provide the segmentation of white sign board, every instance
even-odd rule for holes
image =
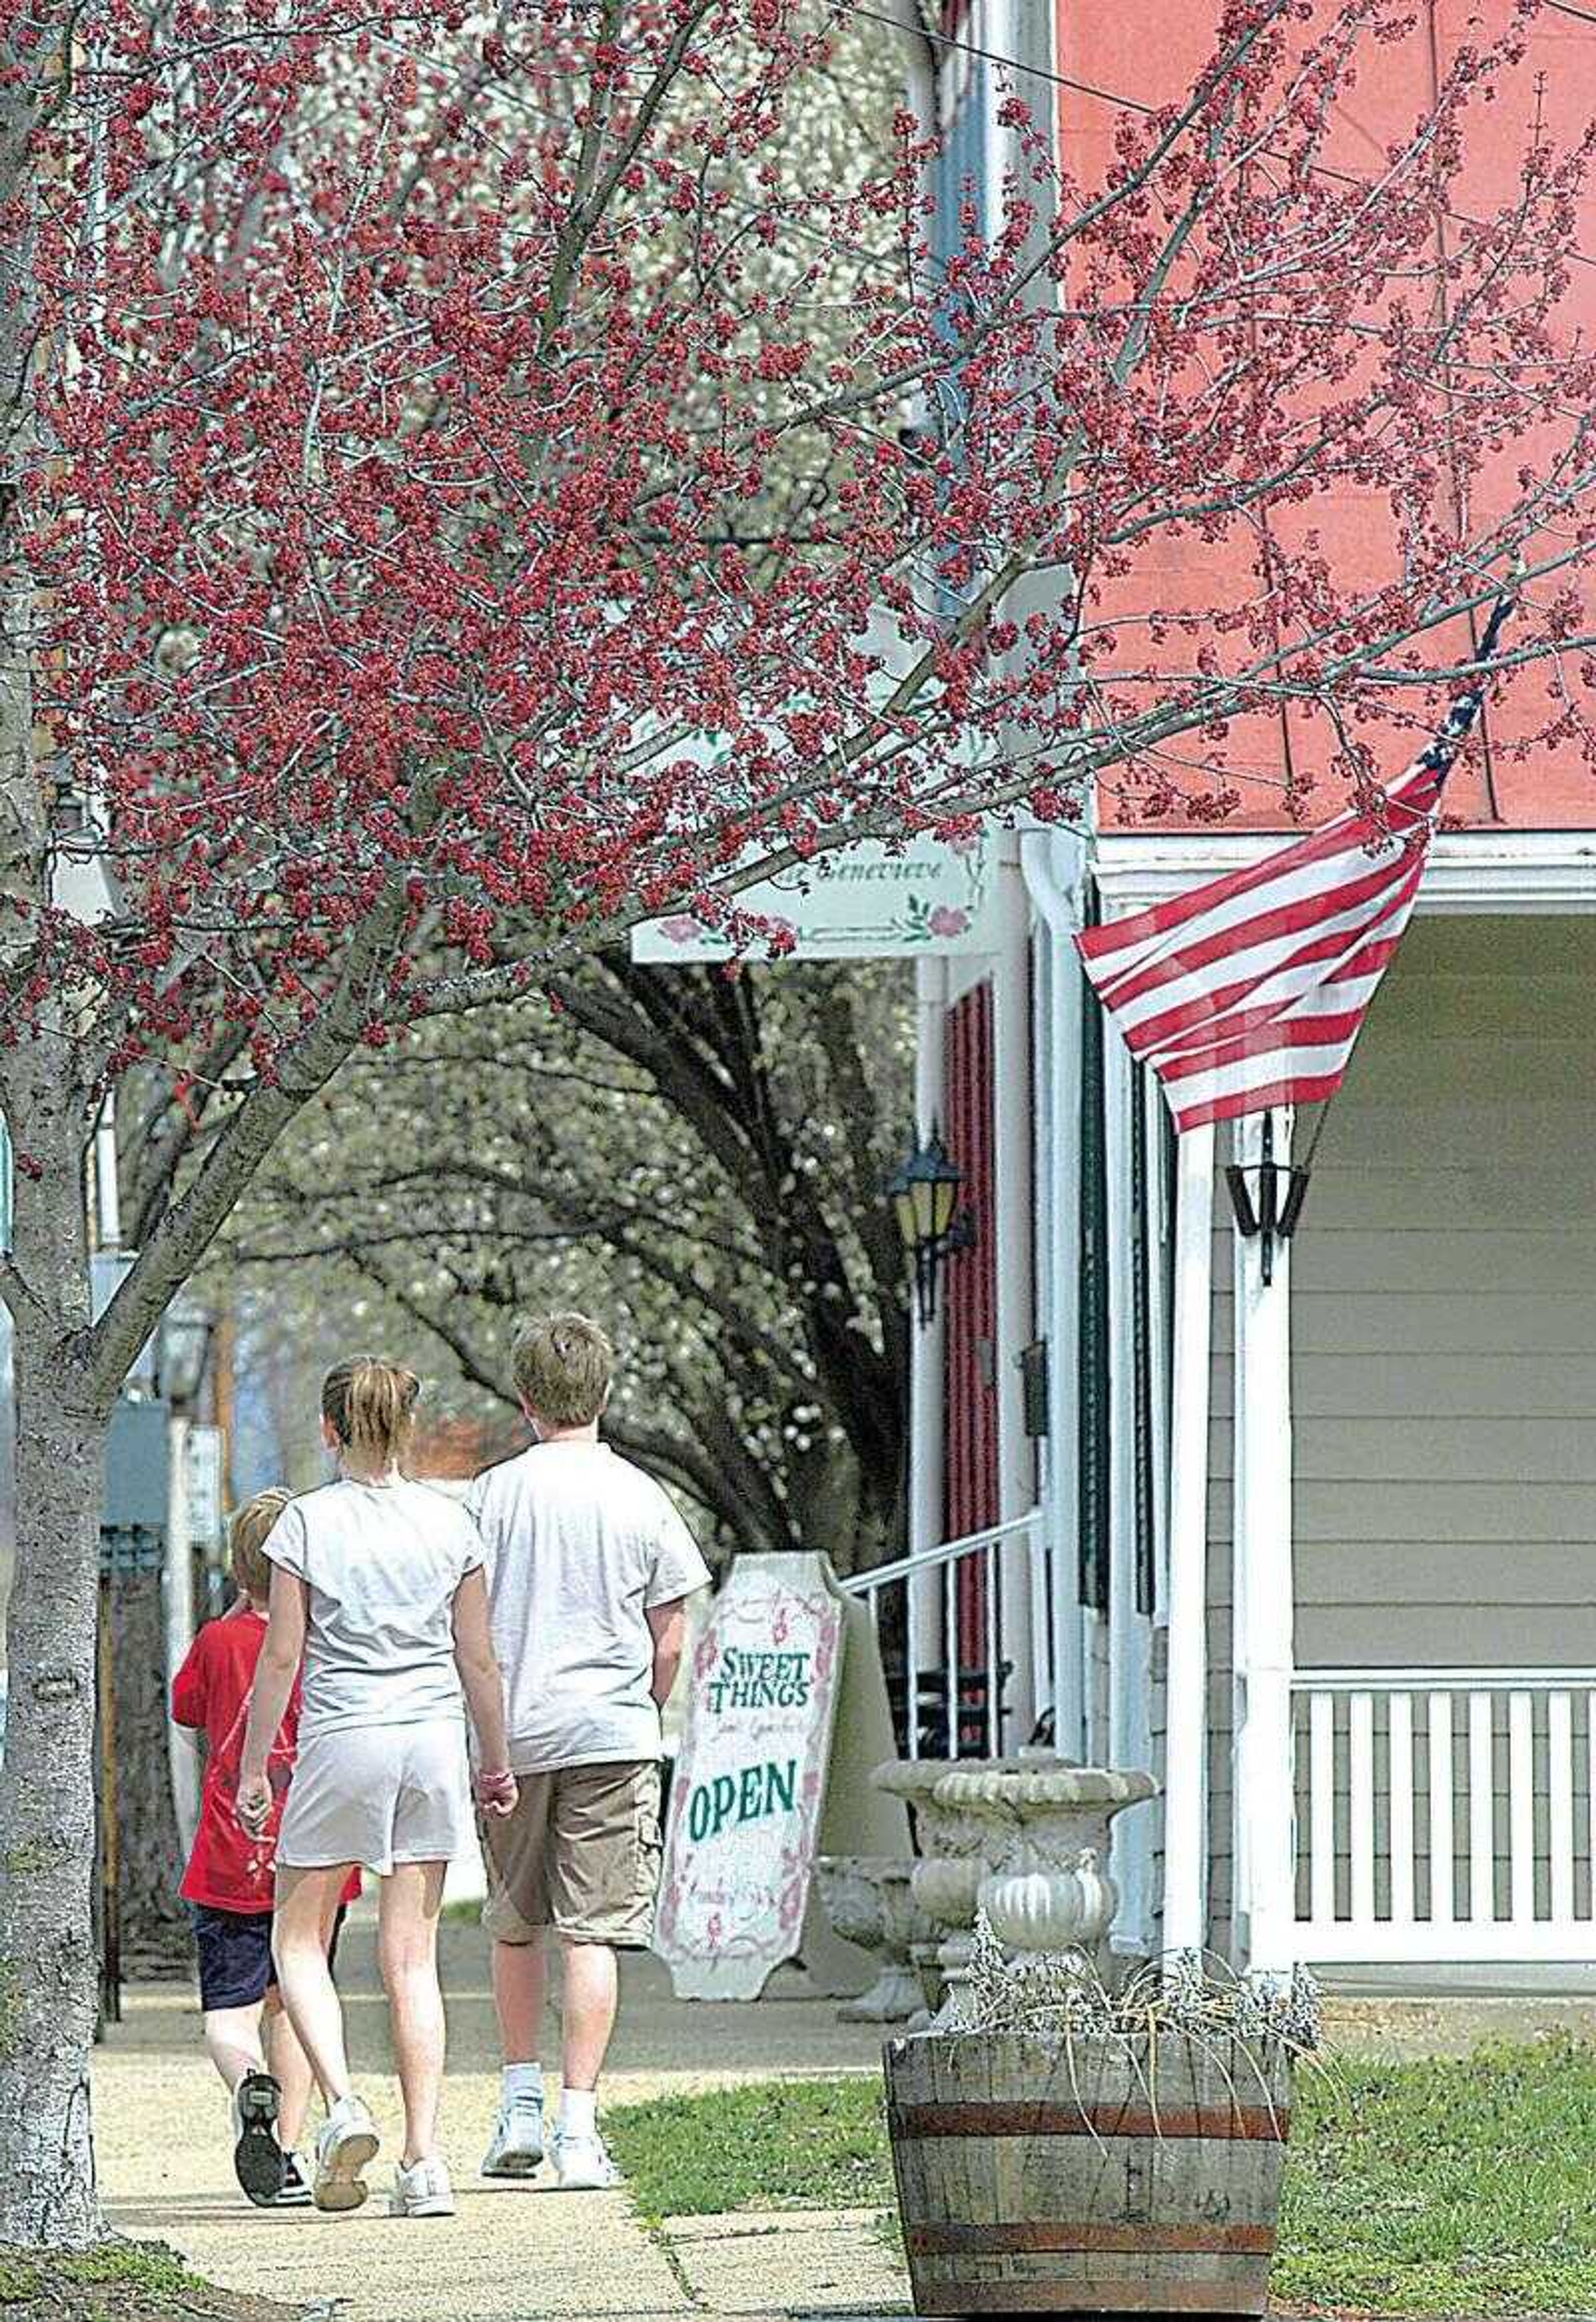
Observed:
[[[802,960],[957,955],[992,952],[998,946],[996,852],[988,836],[953,845],[921,836],[894,849],[877,840],[861,841],[744,889],[735,899],[738,908],[791,932],[794,948],[783,955]],[[732,956],[736,946],[685,912],[643,924],[632,934],[633,957],[641,964],[716,962]],[[747,952],[756,961],[762,954],[757,941]]]
[[[184,1447],[187,1503],[187,1525],[190,1540],[202,1547],[214,1548],[220,1542],[222,1532],[222,1431],[217,1427],[192,1422],[187,1429]]]
[[[818,1554],[744,1554],[734,1560],[694,1654],[686,1724],[673,1777],[654,1948],[670,1969],[677,1995],[695,1998],[756,1998],[771,1971],[799,1949],[824,1800],[842,1656],[844,1605]]]

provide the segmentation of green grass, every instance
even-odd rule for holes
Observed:
[[[662,2098],[605,2111],[605,2135],[644,2215],[652,2218],[749,2208],[878,2207],[893,2199],[880,2082],[875,2075],[760,2082],[707,2096]]]
[[[99,2290],[124,2290],[147,2302],[185,2299],[205,2286],[188,2271],[176,2253],[161,2244],[112,2242],[79,2254],[46,2255],[0,2247],[0,2308],[23,2306],[47,2295],[53,2304],[78,2292],[87,2304]]]
[[[1596,2049],[1559,2039],[1525,2047],[1486,2047],[1468,2060],[1399,2064],[1336,2063],[1300,2075],[1273,2290],[1288,2304],[1409,2316],[1596,2313]],[[646,2217],[787,2207],[882,2206],[893,2199],[879,2082],[871,2077],[764,2083],[712,2096],[667,2099],[606,2113],[606,2131]]]
[[[1590,2312],[1596,2308],[1596,2049],[1560,2038],[1528,2046],[1481,2048],[1471,2059],[1390,2066],[1340,2064],[1330,2080],[1310,2072],[1300,2080],[1273,2286],[1282,2299],[1413,2315]]]

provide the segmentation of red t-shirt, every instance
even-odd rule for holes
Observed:
[[[276,1842],[296,1746],[301,1687],[297,1678],[267,1767],[275,1801],[265,1831],[258,1840],[245,1834],[236,1818],[236,1796],[251,1691],[267,1626],[265,1618],[247,1604],[202,1626],[172,1683],[172,1714],[177,1723],[205,1732],[207,1751],[198,1824],[179,1893],[196,1904],[243,1914],[268,1912],[273,1907]],[[361,1892],[359,1872],[352,1873],[342,1899],[351,1902]]]

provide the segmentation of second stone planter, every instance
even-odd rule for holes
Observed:
[[[910,1810],[919,1855],[912,1869],[912,1899],[929,1924],[927,1935],[914,1945],[910,1956],[919,1973],[927,2010],[943,2008],[949,1987],[967,1972],[980,1888],[988,1866],[982,1851],[986,1832],[981,1821],[940,1797],[943,1779],[958,1770],[958,1761],[901,1759],[878,1768],[871,1778],[877,1787],[905,1800]]]
[[[880,1956],[880,1971],[874,1983],[862,1995],[843,2004],[836,2011],[842,2019],[889,2024],[904,2023],[915,2017],[922,2008],[922,1989],[910,1961],[911,1946],[934,1940],[935,1927],[914,1901],[910,1885],[916,1865],[910,1860],[882,1857],[817,1857],[816,1867],[823,1906],[833,1929],[843,1939]]]

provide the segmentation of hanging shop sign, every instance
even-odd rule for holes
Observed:
[[[956,844],[919,836],[896,848],[868,839],[788,870],[743,890],[736,900],[741,909],[790,934],[793,947],[783,955],[802,961],[990,953],[999,943],[996,848],[985,834]],[[680,913],[643,924],[633,932],[633,957],[641,964],[690,964],[725,960],[738,946],[688,914]],[[761,955],[757,943],[748,955]]]

